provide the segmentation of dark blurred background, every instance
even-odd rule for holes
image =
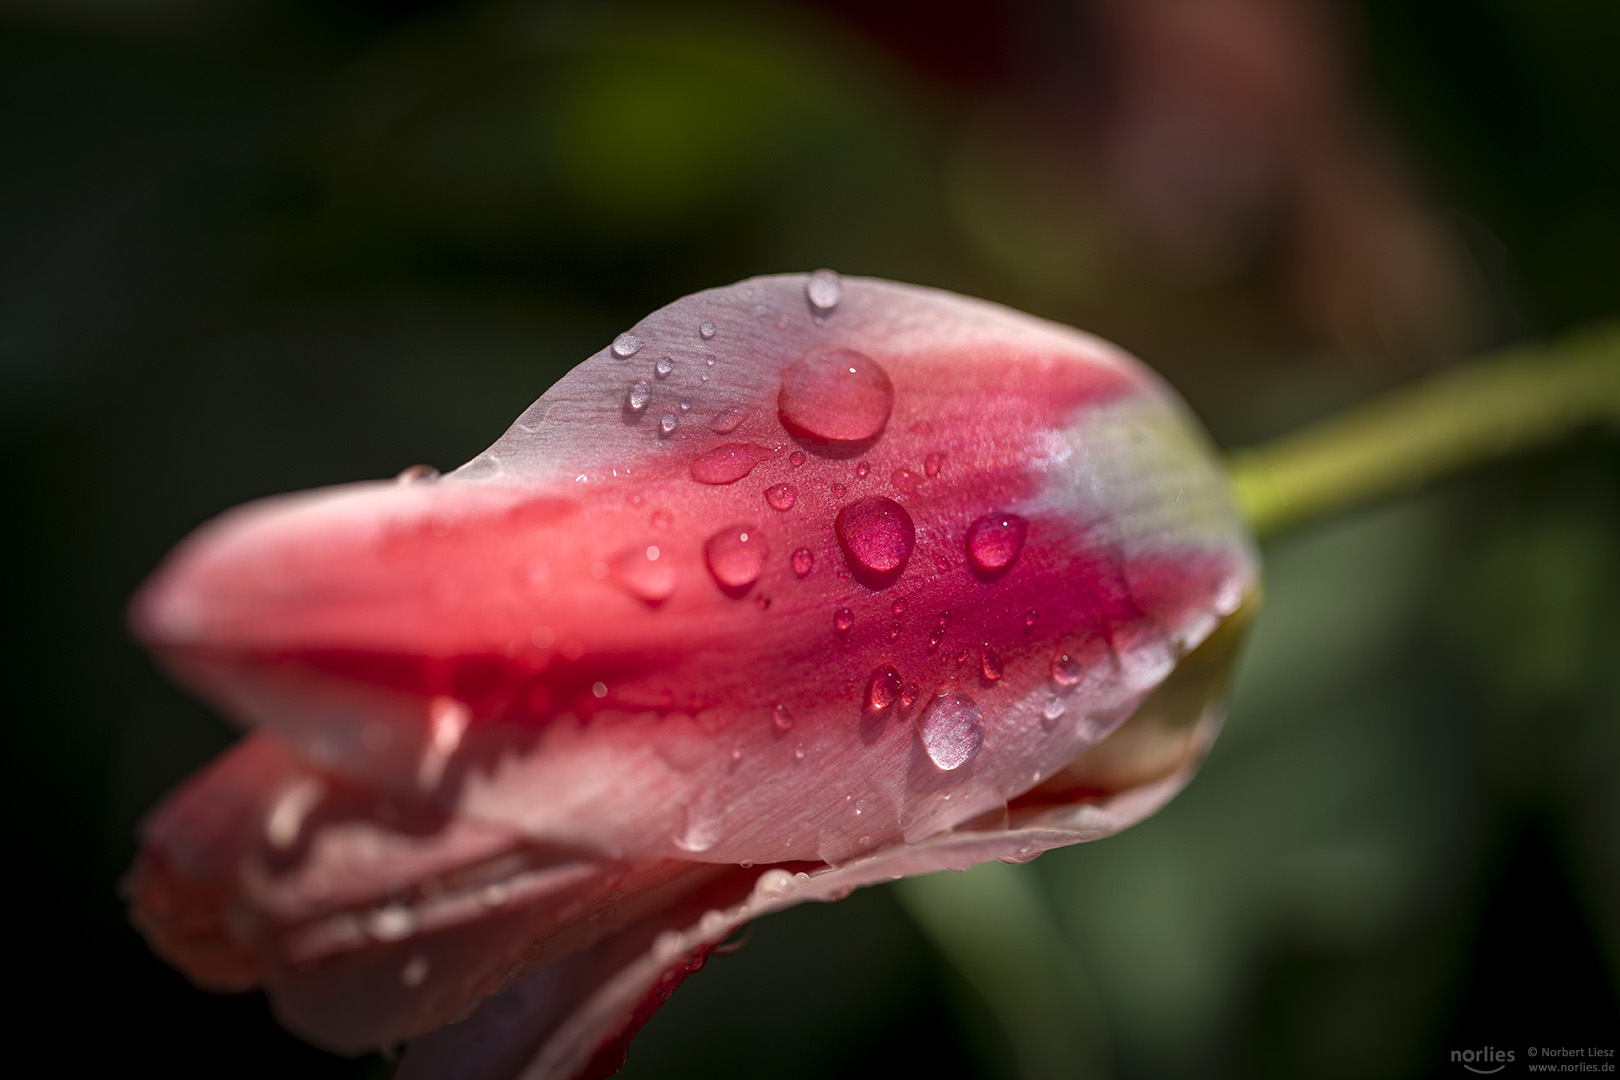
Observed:
[[[465,461],[565,370],[642,314],[682,294],[759,273],[827,266],[976,293],[1113,337],[1168,375],[1226,447],[1274,435],[1494,345],[1555,334],[1620,312],[1620,7],[1611,0],[1088,0],[559,3],[330,0],[0,0],[0,389],[7,517],[6,902],[14,943],[13,1048],[83,1074],[382,1077],[385,1061],[330,1058],[279,1031],[260,997],[208,997],[149,955],[115,893],[142,812],[232,737],[221,721],[166,683],[126,637],[122,605],[167,548],[213,513],[268,493]],[[1615,1043],[1620,902],[1620,440],[1595,436],[1267,544],[1267,600],[1219,746],[1193,787],[1155,820],[1113,840],[1052,853],[1018,872],[1071,989],[1052,1006],[1080,1048],[1071,1064],[1031,1064],[994,1005],[1018,989],[952,963],[886,889],[772,918],[680,991],[634,1046],[626,1076],[1081,1075],[1123,1078],[1462,1075],[1450,1050]]]

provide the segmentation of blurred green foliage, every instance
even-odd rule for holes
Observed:
[[[1049,88],[1050,53],[1109,71],[1109,53],[1039,4],[988,6],[1057,19],[1044,43],[967,38],[1006,60],[998,81],[901,46],[838,4],[15,1],[0,5],[0,380],[11,538],[5,780],[15,866],[5,898],[24,950],[28,1025],[68,1067],[161,1067],[167,1075],[384,1075],[384,1062],[329,1059],[278,1031],[259,999],[204,997],[145,952],[113,894],[143,809],[230,739],[224,725],[165,683],[125,638],[121,605],[166,549],[212,513],[270,492],[391,473],[419,459],[448,467],[476,453],[558,375],[644,312],[684,293],[757,273],[828,265],[983,295],[1113,336],[1161,368],[1226,444],[1279,432],[1400,381],[1436,356],[1349,361],[1292,306],[1293,275],[1269,230],[1232,269],[1188,276],[1142,255],[1093,135],[1108,95]],[[1268,545],[1268,602],[1236,687],[1228,728],[1200,779],[1159,817],[1113,840],[956,878],[961,913],[994,907],[1013,873],[1023,945],[1051,963],[953,966],[884,889],[766,920],[742,952],[717,959],[648,1025],[625,1075],[1037,1074],[1077,1046],[1070,1076],[1421,1075],[1446,1071],[1450,1048],[1612,1037],[1620,943],[1620,451],[1593,439]],[[1366,1],[1341,11],[1354,91],[1426,206],[1464,254],[1476,346],[1620,311],[1620,12],[1604,0]],[[1039,1002],[1052,1044],[1033,1048],[1006,1002]],[[925,44],[961,13],[947,6],[911,28]]]

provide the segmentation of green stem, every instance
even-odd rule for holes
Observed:
[[[1620,324],[1588,329],[1547,346],[1516,348],[1448,370],[1421,383],[1257,447],[1234,451],[1229,458],[1229,474],[1240,505],[1258,535],[1262,536],[1384,496],[1411,490],[1433,480],[1493,459],[1521,453],[1599,423],[1620,424]]]

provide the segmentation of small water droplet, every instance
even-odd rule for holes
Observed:
[[[795,450],[789,454],[789,462],[792,467],[796,468],[801,466],[807,461],[807,456],[803,451]]]
[[[863,716],[874,719],[880,719],[888,714],[899,700],[903,691],[903,682],[897,670],[891,665],[882,665],[876,669],[870,677],[863,703]]]
[[[1223,617],[1231,615],[1241,606],[1243,595],[1242,585],[1237,579],[1229,575],[1221,575],[1215,582],[1214,606],[1217,613]]]
[[[785,733],[793,727],[794,717],[786,705],[778,703],[773,709],[772,720],[773,727],[779,732]]]
[[[629,388],[627,403],[633,411],[639,412],[645,409],[651,398],[651,385],[644,380],[638,380]]]
[[[402,485],[436,480],[441,476],[440,471],[431,465],[418,464],[406,468],[396,475],[395,482]]]
[[[655,374],[661,379],[668,376],[673,370],[674,364],[672,358],[666,356],[658,359],[654,367]]]
[[[932,478],[938,476],[941,469],[945,454],[937,452],[927,454],[924,461],[924,469],[926,476]]]
[[[762,571],[768,547],[755,526],[739,524],[730,526],[715,533],[705,543],[705,560],[712,576],[722,590],[733,596],[741,596],[757,581]]]
[[[916,473],[907,468],[902,467],[894,470],[891,474],[891,483],[899,492],[908,493],[914,491],[920,481]]]
[[[1003,675],[1003,663],[1000,657],[992,648],[989,643],[984,643],[981,647],[981,670],[984,679],[988,681],[999,681]]]
[[[841,277],[837,272],[829,269],[818,269],[808,276],[805,287],[806,297],[818,319],[825,319],[841,302],[843,292]]]
[[[383,942],[393,942],[403,940],[415,932],[417,925],[416,916],[410,909],[402,904],[392,904],[372,911],[366,919],[366,930],[373,938]]]
[[[901,624],[897,622],[890,626],[888,637],[891,642],[896,641],[904,629]]]
[[[771,605],[772,601],[770,597],[763,594],[758,594],[755,598],[754,602],[756,607],[762,611],[768,610]]]
[[[608,692],[608,688],[604,682],[600,681],[595,681],[592,686],[592,693],[595,698],[600,699],[605,698]]]
[[[660,419],[660,426],[661,432],[665,435],[673,433],[679,425],[679,420],[677,416],[671,413],[667,413]]]
[[[1062,716],[1066,710],[1065,702],[1060,697],[1052,696],[1047,699],[1043,706],[1042,713],[1045,720],[1052,721]]]
[[[711,321],[705,321],[700,324],[699,330],[700,337],[704,340],[711,340],[716,334],[716,325]]]
[[[1039,612],[1035,609],[1030,609],[1026,611],[1024,618],[1024,626],[1026,630],[1032,630],[1036,625],[1039,619]]]
[[[928,647],[931,652],[938,647],[951,621],[951,615],[949,611],[943,611],[939,615],[928,639]]]
[[[870,470],[869,464],[862,462],[856,466],[855,474],[857,478],[864,478],[869,474]]]
[[[755,897],[766,900],[779,898],[786,895],[794,884],[793,875],[784,869],[773,868],[763,872],[756,882],[754,888]]]
[[[730,758],[733,763],[740,762],[745,754],[741,743],[734,743],[731,748],[730,753]]]
[[[937,570],[942,572],[950,569],[950,562],[943,552],[937,551],[933,555],[933,561]]]
[[[833,623],[835,632],[841,635],[847,635],[852,628],[854,621],[854,614],[849,608],[841,608],[834,612]]]
[[[847,493],[847,488],[841,483],[835,482],[830,485],[830,492],[836,498],[843,498]]]
[[[907,709],[915,702],[919,695],[920,689],[916,683],[908,683],[902,692],[901,699],[901,705]]]
[[[802,744],[796,744],[793,752],[796,760],[802,761],[805,756],[805,751]]]
[[[692,407],[692,402],[688,399],[682,399],[679,404],[680,409],[684,412],[689,411]]]
[[[956,665],[960,666],[966,663],[970,655],[970,650],[964,648],[956,655],[955,660]]]
[[[1052,681],[1061,687],[1068,688],[1077,685],[1083,677],[1083,669],[1081,663],[1060,647],[1054,654],[1051,662],[1050,671]]]
[[[614,559],[611,568],[615,580],[629,592],[650,604],[658,604],[669,598],[677,588],[678,576],[674,562],[660,545],[636,545]]]
[[[905,599],[896,598],[891,605],[891,611],[894,616],[899,617],[903,615],[907,607]]]
[[[787,511],[795,505],[797,497],[796,489],[792,486],[787,484],[778,484],[766,489],[764,493],[766,500],[772,508],[781,511]]]
[[[724,823],[724,807],[694,807],[688,808],[686,829],[673,840],[675,846],[688,853],[701,853],[715,846],[722,836]]]
[[[626,359],[639,351],[643,344],[642,340],[633,333],[626,332],[618,335],[613,342],[611,348],[612,355],[619,359]]]
[[[915,542],[915,526],[908,512],[897,503],[885,497],[876,496],[859,500],[844,507],[835,518],[834,529],[850,570],[862,583],[872,587],[883,587],[897,579],[909,558]]]
[[[926,753],[935,766],[942,771],[953,771],[966,765],[976,756],[982,744],[984,731],[981,715],[972,698],[960,692],[947,691],[934,698],[922,717],[919,732]]]
[[[741,425],[746,416],[746,411],[740,408],[733,407],[720,412],[710,421],[709,426],[711,430],[719,434],[729,434]]]
[[[894,390],[888,375],[878,364],[863,354],[847,349],[813,349],[785,372],[777,400],[782,423],[794,434],[824,443],[861,442],[876,437],[883,429],[893,408]]]
[[[673,515],[667,508],[661,508],[652,512],[649,518],[649,522],[653,528],[662,531],[668,531],[673,525]]]
[[[928,435],[932,433],[932,426],[927,420],[918,420],[911,425],[910,431],[915,434],[922,435]]]
[[[408,988],[414,988],[421,985],[426,979],[429,969],[429,964],[425,957],[415,955],[402,969],[400,977],[402,985]]]
[[[814,566],[814,554],[807,548],[800,547],[793,552],[791,558],[791,566],[796,576],[802,578],[808,575]]]
[[[971,524],[966,535],[966,549],[969,561],[975,574],[982,579],[992,580],[1005,574],[1013,565],[1023,548],[1029,523],[1019,516],[1010,514],[991,514],[980,517]]]
[[[692,459],[689,467],[692,478],[697,482],[710,485],[724,485],[733,483],[748,475],[758,463],[770,457],[772,453],[769,449],[752,443],[727,443],[712,449]]]

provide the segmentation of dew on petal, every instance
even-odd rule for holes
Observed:
[[[1066,710],[1066,705],[1062,698],[1053,695],[1047,699],[1042,708],[1042,714],[1045,720],[1052,721],[1062,716]]]
[[[829,269],[820,269],[813,272],[806,281],[805,291],[807,300],[818,318],[824,318],[836,308],[841,301],[843,293],[841,277],[837,272]]]
[[[724,410],[716,415],[708,425],[711,430],[719,434],[729,434],[741,425],[746,416],[746,411],[740,408],[733,407]]]
[[[982,579],[991,580],[1004,575],[1013,565],[1023,548],[1028,529],[1028,522],[1020,516],[1009,514],[991,514],[980,517],[971,524],[966,535],[966,549],[969,561],[975,574]]]
[[[715,324],[711,321],[703,321],[699,327],[699,331],[700,337],[704,340],[712,340],[717,333]]]
[[[752,443],[727,443],[712,449],[692,459],[689,472],[696,482],[711,485],[724,485],[733,483],[748,475],[759,462],[770,457],[772,453],[769,449]]]
[[[789,454],[789,462],[792,467],[796,468],[801,466],[807,461],[807,456],[803,451],[795,450]]]
[[[926,753],[934,765],[942,771],[952,771],[968,764],[977,754],[982,744],[984,731],[981,714],[972,698],[960,692],[946,691],[933,699],[920,721],[919,734]]]
[[[848,635],[854,623],[854,613],[848,608],[840,608],[834,614],[833,621],[835,632],[841,635]]]
[[[646,544],[633,547],[617,556],[611,563],[612,576],[624,589],[645,602],[656,605],[666,600],[674,593],[679,578],[674,563],[664,548],[657,544]]]
[[[630,387],[627,398],[627,403],[630,409],[637,412],[644,410],[651,398],[651,385],[644,380],[639,380]]]
[[[903,493],[909,493],[915,490],[920,480],[914,472],[907,468],[902,467],[894,470],[891,474],[891,483],[895,489]]]
[[[859,442],[874,438],[883,430],[893,407],[894,391],[888,375],[876,362],[859,352],[846,349],[813,349],[785,372],[777,399],[782,422],[792,433],[823,443]]]
[[[1060,647],[1054,654],[1050,665],[1051,680],[1060,687],[1069,688],[1078,684],[1084,675],[1081,663]]]
[[[1004,671],[1003,661],[987,642],[981,646],[981,673],[986,681],[998,681],[1002,678]]]
[[[675,846],[688,853],[700,853],[708,850],[721,840],[724,825],[723,810],[719,808],[689,808],[686,829],[672,840]]]
[[[903,615],[907,608],[906,600],[900,598],[896,598],[891,605],[891,613],[898,618]]]
[[[803,578],[810,573],[814,564],[814,554],[807,548],[800,547],[791,554],[791,565],[796,577]]]
[[[673,371],[674,365],[672,358],[666,356],[659,359],[655,364],[654,370],[657,377],[661,379],[666,377]]]
[[[633,355],[642,348],[643,343],[641,339],[633,333],[626,332],[618,335],[612,343],[611,350],[612,355],[619,359],[626,359]]]
[[[769,549],[754,525],[731,525],[713,534],[705,543],[705,560],[711,574],[722,590],[734,596],[745,592],[759,579]]]
[[[765,489],[764,495],[769,505],[774,509],[780,511],[787,511],[795,505],[797,497],[796,489],[792,485],[786,484],[779,484]]]
[[[778,704],[773,708],[772,723],[776,731],[784,733],[792,729],[794,722],[794,716],[785,704]]]
[[[870,464],[863,462],[857,465],[855,472],[856,477],[864,479],[870,473]]]
[[[882,665],[876,669],[870,677],[863,701],[863,714],[869,718],[881,718],[887,715],[899,701],[903,693],[904,684],[897,670],[891,665]]]
[[[937,477],[940,472],[944,458],[942,453],[934,452],[926,455],[924,462],[924,471],[926,476],[930,478]]]
[[[915,527],[910,515],[897,503],[885,497],[876,496],[859,500],[844,507],[835,518],[834,529],[850,569],[859,580],[872,587],[880,587],[891,583],[901,574],[915,543]]]
[[[677,416],[671,413],[667,413],[660,419],[660,426],[661,432],[665,435],[673,433],[679,425],[679,420]]]
[[[406,468],[396,475],[395,482],[402,485],[437,480],[441,474],[439,470],[431,465],[417,464]]]

